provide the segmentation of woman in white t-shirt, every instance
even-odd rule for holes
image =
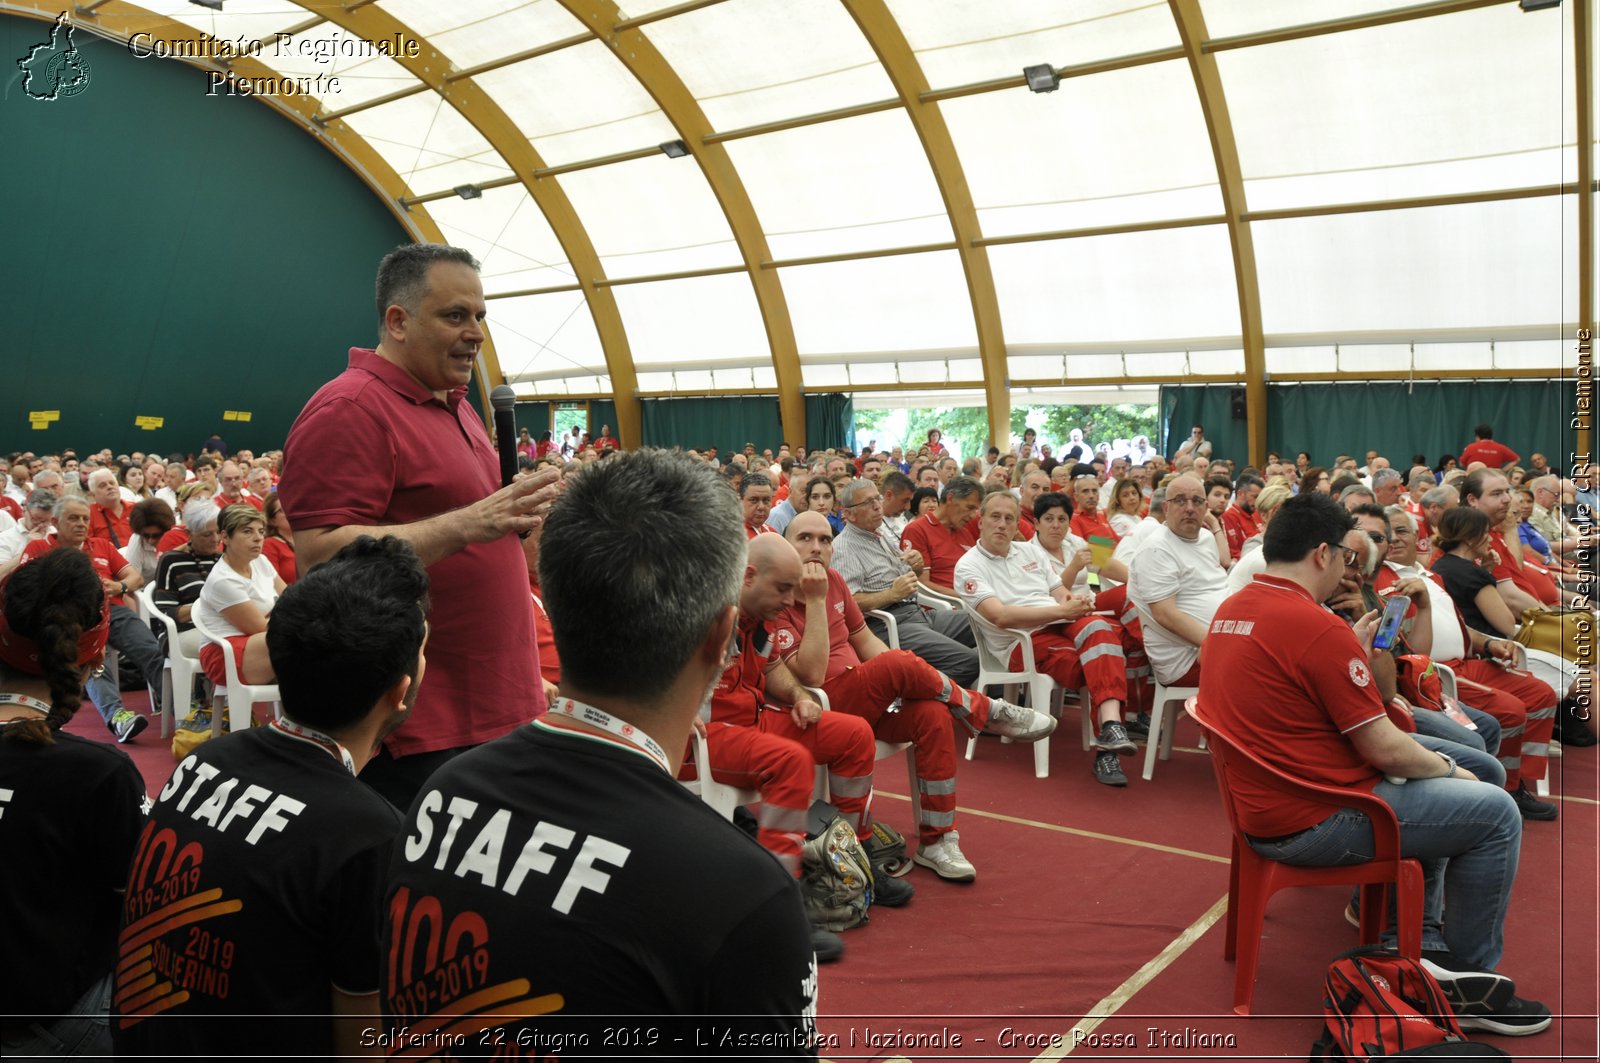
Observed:
[[[210,571],[193,612],[196,621],[213,634],[223,637],[233,653],[240,679],[249,685],[276,683],[266,644],[268,617],[285,584],[261,552],[266,532],[263,514],[250,505],[241,503],[225,507],[216,521],[224,543],[222,559]],[[200,649],[200,659],[208,677],[220,687],[226,683],[225,661],[220,646],[209,641]]]

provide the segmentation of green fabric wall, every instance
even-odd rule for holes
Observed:
[[[848,394],[826,393],[805,396],[805,411],[807,430],[806,447],[808,451],[831,448],[854,447],[853,399]]]
[[[515,406],[515,416],[518,429],[527,428],[534,441],[538,442],[546,431],[551,431],[553,427],[552,416],[552,404],[548,402],[534,402],[518,401]]]
[[[614,402],[602,400],[591,400],[588,406],[589,421],[587,430],[592,438],[597,438],[602,427],[608,424],[611,428],[613,436],[618,436],[618,424],[616,406]]]
[[[91,81],[79,95],[50,101],[32,100],[22,91],[14,60],[48,38],[52,23],[0,15],[0,53],[13,62],[0,110],[6,162],[0,173],[8,253],[0,267],[0,286],[10,310],[5,346],[6,387],[0,388],[0,450],[98,449],[191,452],[214,430],[233,448],[278,446],[307,398],[346,365],[348,347],[374,345],[373,273],[382,254],[408,237],[370,190],[326,149],[264,104],[246,97],[206,96],[206,75],[174,60],[134,59],[127,49],[77,30],[72,39],[92,68]],[[42,431],[30,428],[28,412],[59,409],[61,418]],[[163,417],[164,427],[147,432],[134,426],[137,416]],[[250,411],[249,423],[223,420],[225,410]]]
[[[1487,421],[1494,429],[1495,437],[1526,458],[1537,450],[1548,455],[1553,465],[1562,464],[1570,437],[1564,411],[1571,401],[1572,382],[1487,380],[1483,381],[1355,382],[1268,385],[1268,448],[1288,457],[1306,449],[1315,465],[1328,465],[1341,453],[1364,459],[1366,449],[1375,449],[1401,467],[1417,452],[1425,453],[1431,466],[1444,454],[1456,454],[1473,439],[1472,427]],[[1234,385],[1162,386],[1160,399],[1164,452],[1170,455],[1195,423],[1203,424],[1216,454],[1242,461],[1248,457],[1246,422],[1231,419],[1229,395]]]
[[[642,439],[645,446],[702,450],[711,445],[717,446],[723,455],[742,448],[746,442],[754,443],[758,451],[769,448],[775,451],[783,437],[776,396],[666,399],[642,399]]]
[[[1164,455],[1170,456],[1188,436],[1195,423],[1204,427],[1206,438],[1212,442],[1214,456],[1241,459],[1248,454],[1248,434],[1245,420],[1232,420],[1230,394],[1241,385],[1214,385],[1162,386],[1159,392],[1159,430],[1163,440],[1157,445]]]

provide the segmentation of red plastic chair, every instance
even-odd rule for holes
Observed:
[[[1223,958],[1236,961],[1234,1012],[1249,1016],[1259,958],[1260,940],[1269,898],[1281,888],[1310,885],[1351,884],[1360,885],[1360,940],[1364,945],[1379,942],[1386,920],[1388,885],[1398,885],[1399,951],[1406,956],[1419,960],[1421,949],[1424,878],[1419,861],[1400,856],[1399,827],[1391,807],[1369,792],[1321,785],[1297,778],[1264,762],[1205,718],[1192,697],[1185,706],[1210,740],[1211,759],[1233,834],[1227,922]],[[1250,847],[1239,824],[1231,795],[1231,779],[1248,778],[1292,796],[1333,803],[1365,812],[1372,823],[1376,857],[1368,863],[1338,867],[1296,867],[1262,857]]]

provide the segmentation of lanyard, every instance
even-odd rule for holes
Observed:
[[[605,731],[649,757],[671,775],[667,755],[659,744],[641,729],[592,706],[563,697],[557,699],[549,712],[585,723]],[[546,717],[545,724],[564,730],[574,730]]]
[[[25,695],[14,693],[0,693],[0,705],[12,704],[22,706],[36,711],[48,716],[52,710],[52,705],[41,700]]]
[[[297,724],[286,718],[281,718],[272,722],[270,727],[291,738],[318,746],[341,761],[344,766],[353,776],[357,773],[351,754],[333,738],[325,734]]]

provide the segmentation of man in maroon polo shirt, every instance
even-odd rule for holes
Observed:
[[[517,534],[537,527],[556,492],[557,473],[548,469],[500,488],[497,454],[466,394],[482,342],[486,309],[475,261],[467,251],[447,246],[418,244],[399,247],[384,258],[376,277],[380,343],[375,350],[352,348],[347,370],[313,396],[290,429],[278,493],[294,526],[297,563],[303,574],[361,534],[406,538],[430,572],[431,589],[429,664],[409,726],[390,735],[361,778],[403,809],[433,770],[461,751],[504,734],[545,711],[525,564]]]
[[[977,539],[977,524],[970,519],[976,514],[984,494],[981,485],[972,477],[958,476],[945,486],[938,509],[933,513],[910,521],[901,534],[901,550],[916,550],[927,565],[921,577],[923,583],[936,592],[952,598],[956,597],[954,570],[956,564]]]

